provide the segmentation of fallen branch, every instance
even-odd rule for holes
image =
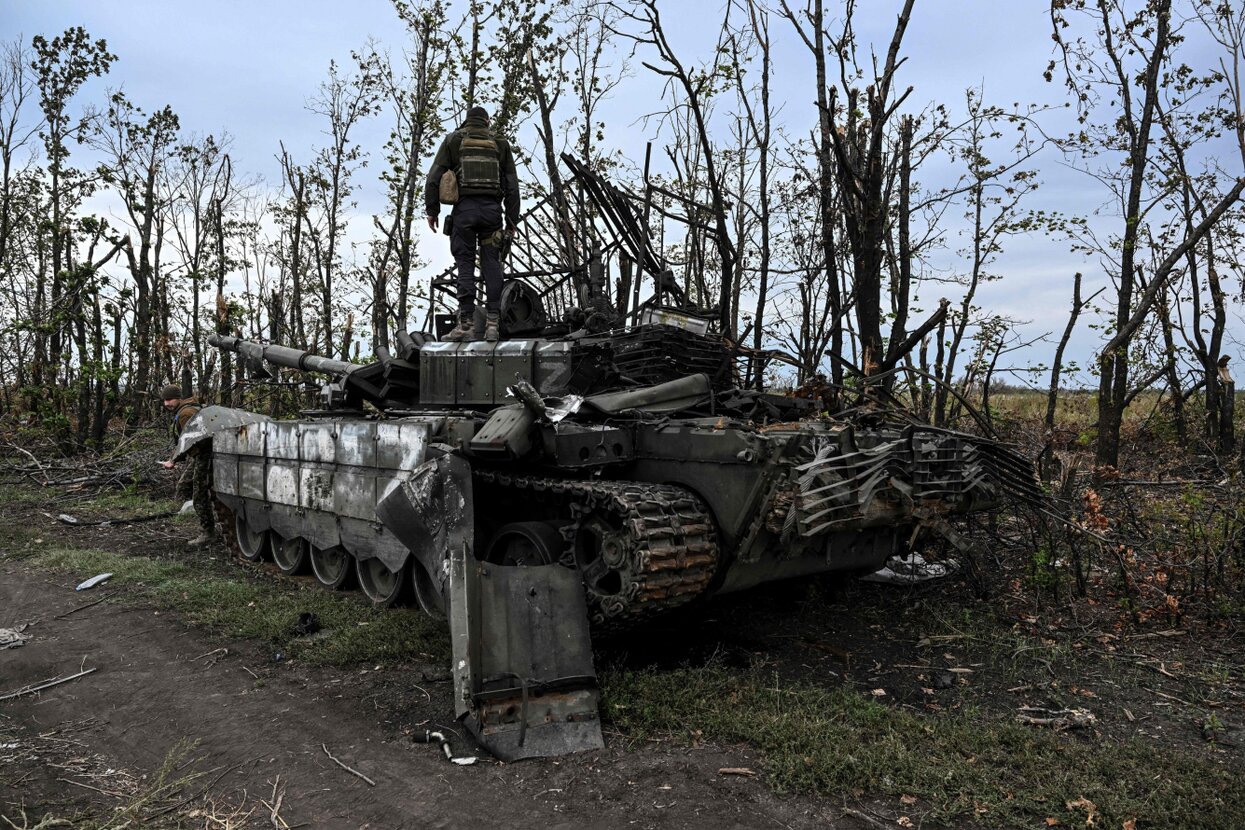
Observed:
[[[325,754],[335,763],[343,769],[363,780],[370,786],[375,787],[376,783],[371,779],[362,773],[345,764],[332,755],[325,744],[322,743],[322,748]]]
[[[9,447],[21,453],[31,460],[38,472],[42,474],[44,480],[43,483],[45,487],[49,480],[47,473],[47,468],[31,453],[27,450],[11,442],[5,442]],[[34,472],[29,470],[22,470],[22,472]]]
[[[191,662],[196,662],[205,658],[216,655],[227,656],[229,652],[227,648],[221,647],[200,655],[192,660]],[[213,661],[214,664],[217,661]]]
[[[1112,480],[1105,480],[1097,483],[1098,487],[1121,486],[1152,487],[1221,487],[1226,483],[1226,479],[1200,479],[1178,480],[1143,480],[1116,479]]]
[[[863,821],[875,827],[885,830],[890,830],[890,825],[877,819],[874,817],[862,811],[848,807],[842,807],[843,815],[848,815]]]
[[[1022,707],[1016,717],[1017,722],[1027,725],[1049,727],[1059,731],[1089,727],[1096,723],[1096,717],[1089,711],[1081,708],[1057,710],[1052,710],[1035,707]]]
[[[112,598],[114,594],[110,593],[94,601],[76,607],[62,614],[53,617],[53,619],[64,619],[80,611],[104,602]]]
[[[134,524],[172,517],[178,515],[179,511],[166,511],[158,513],[129,518],[93,520],[82,520],[72,515],[63,513],[56,516],[57,520],[66,525],[85,527],[90,526],[108,526]]]
[[[36,692],[74,680],[97,671],[97,668],[92,668],[67,677],[54,679],[31,686],[26,687],[1,695],[0,696],[0,701],[8,700]]]
[[[145,818],[148,821],[179,809],[194,800],[205,795],[226,775],[242,766],[246,762],[242,762],[226,769],[210,782],[201,789],[180,801],[165,807],[153,813],[148,814]]]
[[[284,796],[284,788],[280,786],[280,776],[278,775],[273,785],[273,801],[270,805],[265,802],[266,806],[270,807],[269,819],[275,830],[288,830],[289,826],[279,814],[279,812]]]
[[[97,792],[111,797],[122,798],[124,794],[104,790],[87,784],[59,776],[56,780]]]

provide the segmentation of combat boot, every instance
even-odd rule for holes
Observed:
[[[484,340],[488,342],[495,342],[499,340],[499,314],[491,312],[487,314],[484,336]]]
[[[199,548],[208,547],[216,543],[220,538],[219,534],[213,531],[202,531],[199,536],[193,539],[188,542],[188,547],[193,548]]]
[[[448,333],[442,338],[443,342],[471,342],[475,340],[475,328],[473,318],[461,318],[457,326]]]

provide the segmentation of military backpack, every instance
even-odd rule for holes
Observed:
[[[486,130],[468,130],[462,140],[459,151],[458,189],[460,195],[487,195],[502,196],[502,191],[500,172],[500,153],[497,140]]]

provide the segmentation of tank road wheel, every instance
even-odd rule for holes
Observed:
[[[499,529],[490,540],[485,560],[494,564],[514,566],[527,566],[552,564],[559,561],[566,545],[560,530],[552,524],[539,521],[526,521],[508,524]]]
[[[273,561],[283,573],[291,575],[303,572],[306,567],[308,559],[306,548],[309,546],[299,537],[285,538],[273,534],[272,545]]]
[[[312,571],[317,581],[326,588],[333,590],[347,590],[354,575],[353,558],[342,546],[334,546],[326,549],[322,549],[309,544],[309,557]]]
[[[254,532],[246,521],[243,515],[239,513],[234,516],[235,535],[240,556],[248,561],[259,561],[267,557],[270,546],[269,533],[265,531]]]
[[[635,542],[631,536],[613,516],[593,515],[578,524],[573,539],[573,547],[576,564],[583,576],[585,585],[600,595],[605,604],[614,605],[609,598],[615,597],[623,591],[624,583],[620,569],[627,566]]]
[[[374,557],[364,560],[356,560],[356,570],[360,588],[373,604],[382,607],[393,606],[399,602],[409,581],[407,571],[410,566],[409,560],[396,572],[390,570],[379,558]]]
[[[419,561],[411,562],[409,567],[413,591],[416,601],[421,609],[428,615],[435,618],[442,618],[446,616],[444,605],[445,601],[441,594],[439,586],[436,580]]]

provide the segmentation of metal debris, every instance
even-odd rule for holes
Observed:
[[[450,762],[460,766],[473,765],[479,760],[474,756],[454,756],[452,750],[449,739],[442,731],[425,730],[421,733],[417,732],[412,735],[412,740],[417,743],[437,744]]]
[[[919,553],[913,553],[908,557],[894,556],[887,560],[886,566],[876,572],[860,577],[862,581],[874,582],[888,584],[909,585],[945,577],[959,571],[959,563],[953,560],[940,563],[927,562]]]
[[[23,646],[27,640],[32,639],[30,635],[22,633],[28,626],[28,624],[24,624],[12,629],[0,628],[0,650],[19,647]]]
[[[99,574],[84,581],[76,586],[75,591],[79,592],[94,588],[104,583],[114,575],[110,572]]]

